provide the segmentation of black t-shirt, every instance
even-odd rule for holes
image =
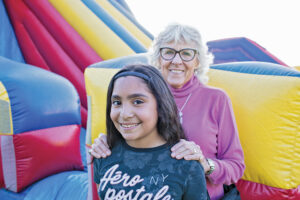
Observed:
[[[112,149],[112,155],[103,159],[94,159],[94,181],[99,184],[98,193],[102,200],[110,199],[119,200],[123,199],[140,200],[205,200],[209,198],[207,192],[204,171],[200,163],[196,161],[187,161],[183,159],[178,160],[171,157],[171,146],[167,144],[152,148],[134,148],[130,146],[125,142],[121,142]]]

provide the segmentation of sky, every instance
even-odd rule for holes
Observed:
[[[300,0],[126,0],[126,2],[133,13],[138,22],[151,33],[155,36],[168,24],[174,22],[178,22],[196,27],[200,32],[205,42],[206,41],[236,37],[245,37],[257,43],[283,62],[290,66],[300,66]]]

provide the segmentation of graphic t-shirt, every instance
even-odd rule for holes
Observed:
[[[110,157],[99,159],[94,159],[94,181],[99,185],[98,192],[99,195],[102,200],[158,200],[204,200],[208,199],[204,171],[200,163],[196,161],[187,161],[183,159],[178,160],[171,157],[171,146],[167,144],[152,148],[134,148],[130,146],[125,142],[121,142],[112,149],[112,153]]]

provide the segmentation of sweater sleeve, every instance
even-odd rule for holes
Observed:
[[[236,123],[232,106],[230,99],[223,91],[218,99],[218,106],[215,110],[215,115],[218,125],[218,134],[217,138],[218,142],[216,159],[212,159],[215,165],[215,169],[212,174],[208,176],[209,180],[214,184],[228,184],[236,183],[242,176],[244,172],[245,167],[244,160],[244,156],[242,148],[240,142]]]
[[[197,162],[192,161],[188,161],[192,164],[187,172],[186,171],[187,177],[185,185],[185,191],[183,196],[183,200],[205,200],[209,199],[209,196],[206,187],[206,181],[204,173],[204,170],[201,164],[196,161]]]

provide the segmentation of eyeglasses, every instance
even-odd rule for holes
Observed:
[[[164,48],[160,48],[160,53],[161,57],[165,60],[170,61],[176,57],[177,52],[182,60],[187,62],[193,60],[197,52],[197,50],[189,48],[185,48],[178,51],[172,48],[166,47],[162,47]]]

